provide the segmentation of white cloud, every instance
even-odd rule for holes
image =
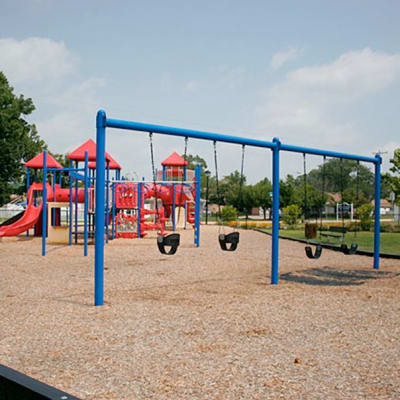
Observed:
[[[307,67],[298,69],[288,74],[286,83],[298,89],[318,91],[328,93],[331,95],[337,94],[345,98],[351,98],[359,96],[369,92],[373,92],[384,88],[400,76],[400,54],[388,54],[375,52],[368,48],[359,51],[354,51],[343,54],[337,60],[332,63],[319,66]]]
[[[288,49],[280,51],[274,54],[271,59],[270,63],[270,67],[275,70],[279,69],[281,66],[289,61],[296,59],[302,52],[302,50],[300,49],[294,48],[292,47]]]
[[[29,117],[29,121],[37,125],[39,134],[49,146],[50,150],[59,153],[65,153],[75,148],[90,137],[94,138],[95,134],[94,124],[96,112],[100,107],[102,101],[99,95],[99,88],[105,85],[104,79],[89,76],[84,78],[80,76],[78,57],[62,42],[55,41],[47,38],[32,37],[19,41],[12,38],[0,39],[0,68],[6,74],[11,86],[15,87],[15,94],[23,93],[27,97],[31,97],[36,108],[35,112]]]
[[[400,54],[388,54],[375,52],[367,48],[359,51],[352,51],[344,54],[329,64],[300,68],[289,72],[283,81],[267,89],[265,93],[265,100],[256,110],[256,114],[259,128],[281,137],[286,142],[317,147],[338,147],[342,149],[352,145],[360,149],[360,145],[369,144],[357,124],[357,118],[348,115],[348,107],[357,107],[357,101],[363,96],[382,90],[400,78]]]
[[[21,41],[11,38],[0,39],[0,65],[9,80],[15,84],[23,83],[27,82],[32,83],[38,83],[58,80],[76,71],[76,57],[68,50],[63,42],[59,42],[46,38],[33,37]]]

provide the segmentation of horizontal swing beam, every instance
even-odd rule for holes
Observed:
[[[315,155],[324,156],[328,157],[345,159],[354,160],[373,163],[377,163],[378,159],[375,157],[366,157],[366,156],[350,154],[331,151],[312,148],[298,146],[283,144],[281,144],[280,150],[283,151],[294,152]]]
[[[226,135],[210,132],[200,131],[150,124],[112,119],[107,118],[105,122],[106,127],[155,133],[183,137],[187,137],[205,140],[217,141],[222,142],[245,145],[256,147],[269,148],[273,148],[277,145],[271,142],[259,140],[243,138],[230,135]]]
[[[167,135],[195,138],[198,139],[216,141],[258,147],[274,149],[278,145],[274,142],[252,139],[210,132],[193,130],[145,123],[106,118],[105,123],[106,127],[128,130],[157,133]],[[360,155],[350,154],[300,146],[291,145],[280,143],[279,150],[284,151],[310,154],[330,157],[347,159],[373,163],[379,162],[377,157],[368,157]]]

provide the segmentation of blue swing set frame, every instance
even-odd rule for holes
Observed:
[[[95,237],[95,271],[94,298],[95,306],[100,306],[104,304],[104,251],[105,177],[106,128],[114,128],[132,131],[147,132],[158,134],[199,139],[217,142],[222,142],[269,149],[272,151],[272,182],[273,186],[272,221],[271,280],[271,284],[278,284],[279,274],[279,200],[280,178],[280,152],[283,151],[316,155],[360,161],[374,164],[375,182],[374,239],[374,246],[373,269],[379,269],[380,239],[380,203],[381,169],[382,157],[378,154],[374,157],[369,157],[320,149],[297,146],[281,143],[278,138],[273,138],[272,142],[209,132],[179,128],[129,121],[107,118],[105,111],[99,110],[96,117],[97,143],[97,158],[95,204],[96,208],[95,219],[96,228]],[[198,247],[200,236],[200,223],[199,212],[196,212],[197,218],[195,222],[195,240]],[[200,207],[200,203],[196,201],[196,207]]]

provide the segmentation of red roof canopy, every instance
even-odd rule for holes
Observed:
[[[170,156],[165,159],[161,164],[164,166],[184,166],[188,165],[188,162],[184,160],[185,159],[178,154],[179,153],[173,152]]]
[[[70,153],[68,154],[68,158],[72,160],[79,161],[84,161],[85,159],[85,151],[89,152],[88,153],[89,161],[96,161],[96,153],[97,147],[95,142],[91,139],[87,140],[87,141]],[[111,161],[108,154],[106,152],[106,160],[107,160]]]
[[[42,152],[34,157],[30,160],[25,163],[25,167],[29,168],[38,169],[43,169],[44,159],[44,153]],[[49,153],[47,153],[47,158],[46,162],[48,168],[63,168],[63,166]]]
[[[121,165],[106,152],[106,159],[109,159],[109,169],[115,170],[116,169],[122,169]],[[88,166],[91,169],[96,169],[96,162],[90,162]],[[107,167],[107,162],[106,164],[106,169]]]

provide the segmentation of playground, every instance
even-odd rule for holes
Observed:
[[[45,151],[26,163],[27,208],[0,226],[3,280],[0,285],[1,312],[2,364],[82,399],[271,398],[397,398],[400,394],[398,328],[400,320],[397,300],[400,289],[400,260],[381,257],[380,207],[374,207],[373,231],[369,232],[370,256],[357,254],[363,247],[363,233],[356,230],[345,237],[346,228],[342,209],[342,222],[323,228],[321,212],[319,237],[301,243],[283,239],[286,226],[280,223],[280,152],[301,153],[304,160],[304,231],[318,230],[318,223],[309,224],[312,218],[308,207],[306,154],[323,156],[323,172],[327,156],[339,159],[341,169],[346,159],[356,161],[357,195],[359,160],[374,165],[374,197],[380,199],[380,156],[370,157],[288,145],[275,138],[271,142],[205,132],[110,119],[100,110],[97,115],[97,144],[90,139],[68,154],[69,167],[63,167]],[[272,228],[267,232],[201,223],[201,165],[190,169],[186,160],[188,138],[213,141],[217,192],[218,196],[217,141],[241,144],[242,153],[239,194],[242,188],[245,146],[272,150]],[[127,180],[121,173],[121,166],[105,151],[106,127],[149,133],[152,180]],[[183,137],[185,141],[184,155],[172,153],[157,166],[154,161],[152,133]],[[323,236],[336,243],[334,252],[319,239]],[[317,198],[325,198],[324,184]]]
[[[400,260],[382,259],[379,271],[370,268],[372,258],[325,250],[317,261],[305,257],[303,244],[285,240],[280,241],[280,285],[269,285],[270,271],[265,262],[270,259],[271,237],[259,232],[240,230],[241,241],[236,252],[221,252],[217,240],[218,226],[202,226],[202,245],[196,249],[189,230],[181,232],[181,244],[176,256],[161,255],[154,244],[156,233],[152,232],[143,239],[120,239],[109,242],[105,256],[105,306],[93,308],[93,275],[94,247],[90,245],[88,257],[82,257],[82,246],[48,245],[46,258],[39,254],[41,238],[20,236],[2,238],[1,323],[1,359],[4,364],[83,399],[185,399],[368,398],[396,398],[400,396],[399,369],[399,325]]]

